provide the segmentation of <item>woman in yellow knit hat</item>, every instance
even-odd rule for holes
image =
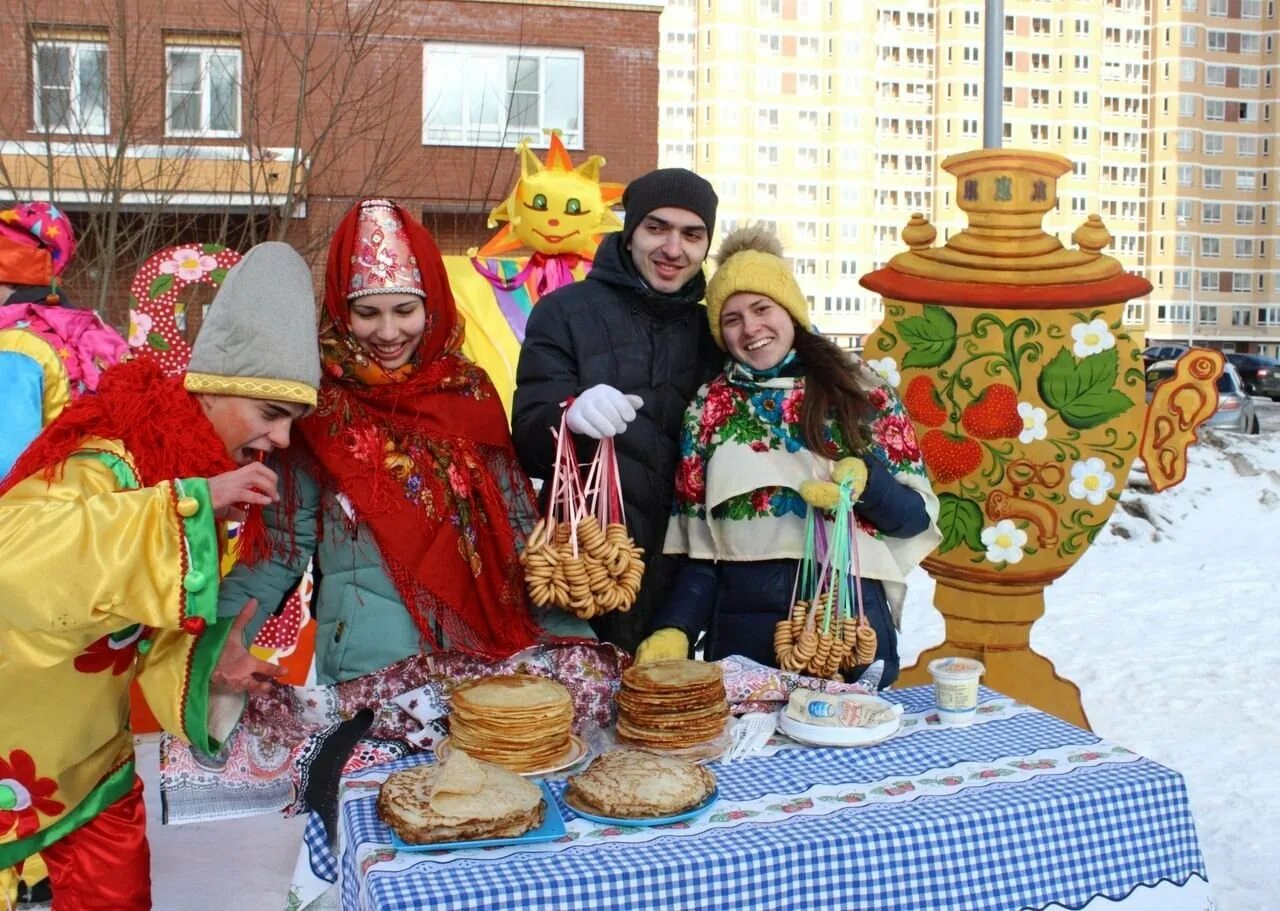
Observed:
[[[717,256],[718,268],[708,286],[707,309],[712,335],[729,356],[724,372],[700,390],[684,415],[675,499],[663,550],[685,556],[671,599],[657,615],[653,633],[639,646],[637,662],[688,655],[700,636],[708,661],[735,653],[774,666],[773,626],[789,614],[799,560],[804,553],[807,506],[799,491],[805,481],[830,480],[838,460],[853,475],[864,608],[879,641],[876,657],[886,662],[881,685],[892,683],[899,673],[895,621],[901,607],[906,574],[938,543],[937,502],[928,484],[911,423],[895,394],[862,362],[812,330],[806,302],[776,237],[761,227],[749,227],[727,236]]]

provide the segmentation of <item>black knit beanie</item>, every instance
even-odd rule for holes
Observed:
[[[636,228],[648,213],[663,207],[674,207],[688,210],[699,216],[706,225],[709,242],[714,230],[718,198],[709,181],[684,168],[666,168],[652,171],[635,179],[626,187],[622,199],[625,211],[625,217],[622,244],[626,246]]]

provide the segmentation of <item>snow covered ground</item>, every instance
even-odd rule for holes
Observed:
[[[1159,496],[1128,489],[1110,525],[1077,565],[1047,592],[1047,614],[1033,630],[1033,646],[1056,663],[1059,673],[1081,685],[1086,711],[1096,732],[1180,771],[1186,779],[1219,911],[1269,911],[1280,907],[1280,742],[1276,700],[1280,692],[1280,558],[1280,433],[1251,438],[1210,434],[1192,451],[1187,481]],[[265,911],[283,907],[303,822],[272,817],[181,827],[161,827],[154,812],[151,823],[155,907],[160,911]],[[916,573],[909,592],[902,649],[905,664],[942,637],[942,620],[931,605],[933,583],[924,573]],[[149,808],[158,808],[155,742],[143,742],[141,754]]]

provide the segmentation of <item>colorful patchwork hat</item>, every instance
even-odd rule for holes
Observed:
[[[407,234],[398,214],[390,202],[384,199],[371,199],[361,203],[355,249],[352,254],[349,284],[347,295],[348,300],[375,294],[406,293],[426,297],[419,265],[411,250]]]
[[[16,204],[0,211],[0,283],[11,285],[55,285],[56,277],[62,273],[74,254],[75,242],[72,227],[67,217],[51,203],[42,201]]]

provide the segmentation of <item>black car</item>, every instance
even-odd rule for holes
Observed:
[[[1246,392],[1250,395],[1268,396],[1273,401],[1280,402],[1280,361],[1259,355],[1240,353],[1229,353],[1225,356],[1236,368],[1244,384]]]
[[[1166,360],[1177,360],[1190,349],[1187,345],[1175,344],[1150,345],[1143,351],[1144,369],[1151,367],[1155,362]]]

